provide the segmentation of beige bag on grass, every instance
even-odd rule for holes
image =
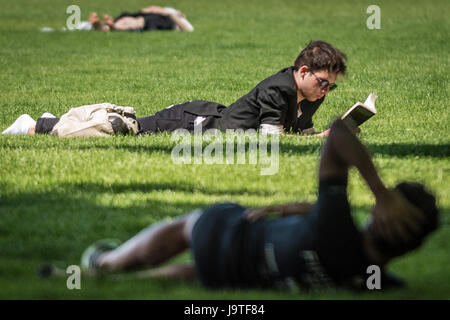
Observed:
[[[136,118],[134,108],[118,106],[108,103],[97,104],[82,106],[70,109],[66,114],[62,115],[60,119],[51,132],[51,134],[60,137],[99,137],[110,136],[116,134],[137,134],[139,130],[139,126]]]

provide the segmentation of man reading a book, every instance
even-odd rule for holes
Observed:
[[[153,115],[136,119],[140,128],[139,134],[144,134],[183,129],[193,130],[195,125],[202,125],[202,131],[213,128],[222,130],[231,129],[253,129],[272,134],[287,134],[292,133],[315,134],[312,118],[315,113],[329,92],[337,87],[335,83],[337,77],[346,71],[345,54],[328,43],[321,41],[312,41],[302,50],[292,66],[284,69],[262,81],[255,88],[232,104],[227,107],[218,103],[201,100],[197,100],[171,106]],[[59,120],[46,112],[42,117],[35,121],[28,115],[23,115],[17,119],[15,123],[3,132],[3,134],[21,134],[50,133]],[[328,135],[328,130],[316,135],[323,136]]]

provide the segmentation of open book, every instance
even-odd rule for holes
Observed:
[[[366,121],[376,114],[375,101],[377,98],[377,96],[371,92],[364,103],[358,102],[351,107],[341,118],[343,121],[352,127],[356,127],[359,126]]]

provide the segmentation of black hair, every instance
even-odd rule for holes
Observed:
[[[411,204],[421,210],[425,217],[425,220],[422,225],[421,233],[415,236],[414,239],[406,243],[398,243],[394,244],[381,237],[375,237],[375,243],[379,251],[383,254],[392,257],[399,256],[407,252],[415,249],[419,247],[427,236],[438,228],[439,222],[439,212],[436,203],[435,197],[425,189],[423,185],[415,182],[402,182],[395,187],[395,189],[401,192]]]
[[[305,65],[309,67],[311,71],[327,70],[334,73],[339,74],[345,74],[346,70],[346,66],[345,61],[347,56],[342,52],[328,43],[321,41],[311,41],[306,48],[302,50],[296,59],[294,63],[294,69],[297,70],[303,65]]]

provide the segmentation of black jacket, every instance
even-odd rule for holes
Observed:
[[[325,98],[312,102],[305,99],[300,103],[300,107],[302,114],[298,118],[297,89],[293,74],[294,67],[290,67],[282,70],[259,83],[255,88],[228,107],[226,107],[220,104],[201,100],[193,101],[184,107],[185,112],[201,116],[213,116],[215,121],[208,121],[210,128],[215,127],[222,130],[231,129],[258,129],[261,124],[283,125],[285,132],[296,132],[313,127],[312,117]]]

